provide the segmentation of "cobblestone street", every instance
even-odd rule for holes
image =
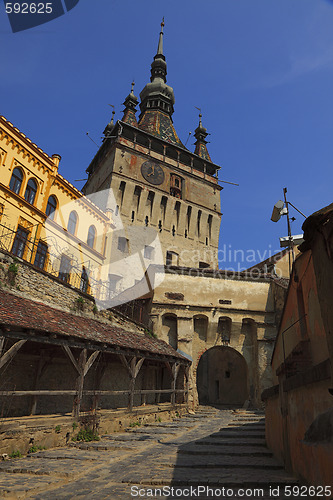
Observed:
[[[38,452],[24,458],[0,463],[1,476],[0,483],[0,498],[28,498],[43,500],[49,497],[53,500],[68,499],[111,500],[136,498],[164,498],[160,494],[153,495],[152,490],[173,487],[174,492],[165,498],[245,498],[272,498],[268,489],[280,487],[280,493],[273,498],[285,498],[281,493],[285,485],[291,486],[297,483],[272,456],[269,450],[265,447],[263,414],[249,411],[218,410],[214,408],[202,407],[194,414],[190,414],[171,422],[151,424],[130,428],[126,432],[103,436],[99,442],[72,444],[68,447]],[[193,489],[199,486],[212,489],[199,495]],[[246,494],[242,491],[238,496],[240,489],[248,490]]]

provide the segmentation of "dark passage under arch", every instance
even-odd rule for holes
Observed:
[[[222,405],[228,405],[237,407],[242,406],[248,398],[248,386],[247,365],[243,356],[237,351],[229,347],[223,346],[216,346],[206,351],[201,357],[197,369],[197,386],[199,401],[200,404]]]

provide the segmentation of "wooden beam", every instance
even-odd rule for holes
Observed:
[[[93,405],[93,410],[96,411],[98,404],[99,400],[99,396],[98,392],[100,388],[101,382],[107,367],[107,363],[101,364],[100,361],[95,372],[94,383]]]
[[[130,377],[131,375],[131,369],[130,365],[127,360],[124,354],[119,354],[119,359],[120,357],[121,362],[127,371],[129,375]]]
[[[101,351],[96,351],[92,353],[89,358],[85,365],[84,370],[84,375],[85,377],[87,373],[98,356],[99,355]]]
[[[189,377],[190,367],[188,366],[186,367],[185,368],[185,374],[186,380],[185,391],[186,389],[185,398],[185,402],[188,407],[189,401]]]
[[[75,396],[78,392],[75,390],[34,390],[18,391],[14,390],[12,391],[0,391],[0,396],[14,396],[18,397],[33,396]],[[116,391],[108,390],[83,390],[81,394],[90,396],[99,395],[123,395],[131,393],[129,390],[114,390]],[[134,395],[165,393],[165,394],[172,393],[172,389],[160,389],[158,390],[149,389],[145,390],[135,390]],[[176,389],[175,393],[186,393],[186,390]]]
[[[0,370],[8,361],[9,363],[21,347],[25,344],[26,340],[20,340],[17,342],[7,350],[7,351],[0,359]]]
[[[179,371],[180,366],[178,363],[174,363],[172,367],[172,385],[171,404],[174,405],[175,405],[176,387],[176,382]]]
[[[54,345],[62,347],[67,346],[71,348],[76,348],[80,349],[87,348],[86,342],[83,341],[75,337],[71,337],[65,338],[65,335],[54,338],[44,332],[37,330],[32,330],[30,335],[26,332],[11,330],[5,330],[9,327],[0,323],[0,327],[4,327],[0,334],[6,338],[24,340],[28,340],[32,342]],[[89,346],[89,350],[100,350],[106,353],[108,353],[132,357],[134,353],[134,349],[110,345],[104,347],[105,343],[104,344],[97,342],[92,342]],[[139,357],[143,356],[147,359],[160,363],[167,362],[178,362],[181,364],[187,365],[191,363],[186,360],[182,360],[169,355],[154,353],[150,353],[145,350],[136,351]]]
[[[140,370],[145,359],[146,358],[142,358],[136,363],[135,367],[135,371],[134,374],[135,378],[136,378]]]
[[[129,366],[130,370],[130,390],[128,408],[131,412],[132,411],[134,402],[134,394],[135,384],[136,378],[140,370],[145,359],[146,358],[142,358],[137,361],[136,362],[137,358],[134,356],[131,361]]]
[[[42,370],[46,363],[44,365],[45,359],[45,351],[41,350],[37,368],[35,375],[34,384],[34,390],[37,390],[38,383],[42,372]],[[34,395],[33,399],[32,399],[30,411],[30,415],[35,415],[36,411],[37,403],[37,395]]]
[[[3,348],[4,348],[5,337],[1,336],[0,339],[0,359],[1,357]]]
[[[80,374],[80,369],[78,364],[69,346],[67,345],[62,345],[62,347],[65,352],[72,363],[76,371]]]

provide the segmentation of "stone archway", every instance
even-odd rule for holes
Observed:
[[[229,347],[223,346],[216,346],[206,351],[201,357],[197,369],[197,387],[199,403],[202,404],[242,406],[249,397],[247,364],[243,356],[237,351]]]

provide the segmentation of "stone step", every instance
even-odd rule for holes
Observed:
[[[152,469],[149,474],[140,474],[140,485],[157,485],[188,486],[189,484],[198,485],[200,480],[200,485],[212,487],[244,488],[264,488],[268,491],[270,487],[278,487],[297,485],[298,481],[283,470],[250,470],[246,468],[234,470],[230,469],[210,469],[204,471],[204,475],[200,472],[201,468],[198,468],[177,468],[169,471],[164,468],[162,475],[160,471]],[[133,476],[125,474],[122,480],[123,483],[138,484],[138,476]]]
[[[242,456],[265,457],[273,457],[273,453],[270,451],[259,446],[256,447],[254,446],[250,448],[246,446],[226,446],[222,445],[219,447],[214,447],[213,450],[211,446],[201,445],[199,450],[195,445],[190,445],[183,447],[178,450],[178,454],[183,454],[194,455],[198,454],[202,455],[233,456]]]
[[[178,433],[175,429],[125,429],[128,434],[136,435],[135,434],[154,436],[161,435],[175,435],[180,432],[181,432],[181,429],[178,429]]]
[[[145,429],[146,428],[159,428],[174,429],[181,428],[190,429],[195,427],[196,423],[196,422],[192,424],[189,422],[172,422],[168,424],[156,423],[150,423],[144,424]]]
[[[265,433],[257,432],[235,432],[237,431],[231,432],[226,432],[223,428],[223,430],[209,436],[215,439],[216,438],[220,438],[227,437],[231,439],[232,438],[242,438],[243,435],[245,439],[246,438],[261,439],[265,439]]]
[[[241,438],[233,438],[232,441],[230,439],[222,438],[217,437],[212,439],[208,437],[209,438],[204,438],[195,442],[194,445],[225,446],[233,446],[237,445],[246,446],[257,446],[266,447],[266,442],[264,439],[248,438],[245,437]]]
[[[209,455],[202,455],[197,454],[192,456],[186,455],[179,455],[173,459],[166,457],[165,459],[161,458],[159,462],[159,466],[169,467],[173,467],[175,471],[181,468],[194,468],[213,469],[220,468],[225,469],[229,468],[234,469],[246,469],[269,470],[282,470],[285,468],[273,458],[261,457],[252,457],[216,456],[212,455],[209,459]]]

